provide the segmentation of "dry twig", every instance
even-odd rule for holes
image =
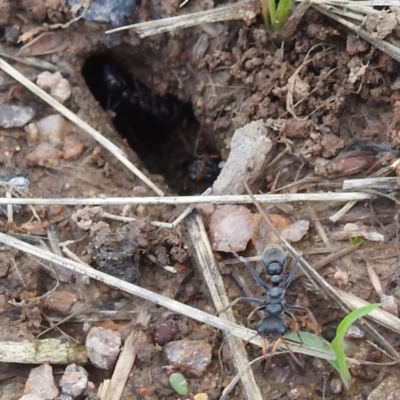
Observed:
[[[186,204],[200,204],[204,203],[213,204],[249,204],[253,203],[252,197],[248,195],[213,195],[207,196],[198,195],[194,196],[174,196],[154,197],[150,196],[146,197],[120,197],[98,198],[13,198],[8,199],[0,197],[0,204],[39,205],[120,205],[162,205],[169,204],[173,205]],[[374,199],[377,195],[376,194],[356,192],[332,192],[328,193],[297,193],[275,194],[268,194],[254,195],[254,198],[260,203],[267,203],[271,204],[275,203],[302,202],[342,202]]]
[[[204,225],[201,216],[196,213],[189,216],[186,222],[186,226],[188,231],[188,237],[193,249],[195,261],[198,269],[201,273],[208,287],[212,300],[217,311],[226,308],[230,303],[226,293],[223,281],[214,257]],[[244,388],[244,392],[248,400],[254,400],[263,398],[260,390],[255,380],[252,370],[247,368],[248,362],[246,351],[241,341],[228,332],[224,332],[231,351],[232,356],[238,371],[244,371],[241,378]],[[220,314],[229,321],[236,323],[232,310],[229,308]]]

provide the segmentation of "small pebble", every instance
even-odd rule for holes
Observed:
[[[53,400],[58,396],[59,392],[54,380],[52,368],[47,362],[31,370],[27,381],[25,385],[24,394],[35,394],[41,397],[45,400]]]
[[[78,139],[75,135],[69,135],[65,137],[63,145],[63,158],[68,161],[74,160],[80,157],[85,148],[84,144],[80,141]]]
[[[99,327],[92,327],[89,332],[85,344],[88,357],[92,363],[94,365],[98,368],[108,370],[113,367],[119,354],[121,345],[121,335],[118,331],[114,331]]]
[[[340,288],[344,288],[348,287],[349,283],[349,277],[347,272],[338,270],[334,274],[334,279],[336,280],[337,284]]]
[[[199,393],[195,395],[194,396],[194,400],[208,400],[208,395],[205,393]]]
[[[11,173],[6,175],[0,176],[0,197],[5,197],[6,192],[8,187],[13,187],[17,188],[20,192],[26,192],[29,188],[30,182],[26,176],[22,174],[18,173]],[[7,205],[0,205],[0,215],[3,214],[7,216]],[[18,205],[13,205],[12,208],[13,213],[18,213],[22,207]]]
[[[28,394],[26,395],[25,395],[19,398],[19,400],[44,400],[44,398],[36,394]],[[58,399],[58,398],[59,397],[55,398]]]
[[[205,371],[211,361],[212,351],[212,346],[204,340],[192,341],[183,341],[177,341],[171,342],[165,345],[164,350],[166,356],[169,364],[186,372],[196,377],[200,377]]]
[[[74,399],[70,396],[65,394],[62,394],[55,399],[56,400],[72,400]]]
[[[138,0],[93,0],[90,4],[83,17],[85,20],[94,22],[105,23],[110,23],[114,26],[118,26],[122,25],[126,22],[125,19],[133,14],[138,4]],[[76,5],[81,0],[68,0],[68,4],[70,7]]]
[[[292,388],[287,395],[288,399],[292,400],[296,400],[299,399],[301,395],[301,391],[297,388]]]
[[[35,111],[32,107],[24,106],[10,105],[0,104],[0,127],[5,128],[9,128],[22,127],[29,123],[35,115]]]
[[[59,146],[63,141],[65,135],[69,127],[69,124],[67,120],[59,114],[54,114],[46,117],[35,123],[39,132],[40,140],[43,142],[47,142],[55,146]]]
[[[306,220],[300,220],[292,224],[287,228],[282,231],[281,235],[287,240],[293,242],[298,242],[306,235],[308,231],[310,226],[310,222]]]
[[[59,385],[61,388],[62,393],[73,397],[77,397],[83,394],[83,392],[87,389],[88,385],[88,374],[84,368],[75,364],[72,364],[67,366],[63,375],[60,380]]]
[[[251,213],[245,206],[225,205],[224,206],[218,207],[211,217],[210,226],[210,238],[213,250],[217,251],[230,252],[234,251],[237,252],[245,250],[249,241],[254,233],[253,219],[252,218]]]
[[[47,309],[65,314],[70,312],[72,306],[76,303],[78,299],[75,293],[67,290],[62,290],[51,293],[47,296],[44,299],[42,306]]]
[[[58,165],[60,153],[59,150],[49,143],[43,142],[38,145],[35,150],[28,154],[25,158],[25,160],[29,166],[53,166]]]
[[[61,72],[51,73],[47,71],[40,74],[37,79],[37,85],[42,89],[50,91],[50,93],[55,99],[61,103],[63,103],[70,98],[71,94],[71,89],[69,81],[62,77]]]
[[[167,343],[170,342],[175,339],[177,334],[179,333],[179,329],[177,323],[173,319],[169,319],[167,320],[162,322],[156,326],[154,337],[155,335],[155,340],[159,345],[163,346]]]
[[[338,378],[333,378],[330,383],[331,391],[332,389],[333,393],[337,394],[341,393],[343,386],[342,381]]]

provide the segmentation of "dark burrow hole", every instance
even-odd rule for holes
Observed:
[[[206,143],[201,133],[200,125],[194,116],[191,104],[183,102],[173,95],[158,96],[128,73],[124,68],[109,55],[91,55],[85,62],[82,69],[82,74],[91,92],[103,109],[112,113],[113,122],[116,129],[140,158],[144,166],[150,173],[162,175],[167,185],[178,194],[191,194],[200,193],[214,181],[220,172],[219,164],[221,160],[218,152],[212,144]]]

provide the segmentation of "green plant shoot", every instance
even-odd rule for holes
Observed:
[[[355,310],[346,316],[340,323],[337,329],[335,338],[331,343],[316,335],[306,332],[297,332],[291,331],[284,335],[284,339],[294,342],[302,344],[308,348],[326,353],[331,353],[335,355],[335,360],[327,360],[338,372],[347,390],[351,389],[352,383],[352,378],[349,370],[347,366],[346,357],[343,344],[345,334],[352,324],[361,318],[367,315],[380,306],[378,303],[368,305]],[[300,341],[298,336],[300,336],[302,343]]]
[[[352,381],[350,372],[347,366],[343,343],[345,333],[349,329],[351,325],[359,319],[367,315],[379,307],[382,304],[376,303],[359,308],[353,311],[344,318],[339,325],[336,332],[336,336],[331,344],[334,352],[336,356],[336,361],[333,362],[338,364],[335,367],[339,373],[342,380],[347,390],[351,387]]]
[[[263,15],[265,23],[266,29],[271,32],[275,32],[281,30],[283,26],[285,21],[292,2],[292,0],[261,0],[262,10]]]

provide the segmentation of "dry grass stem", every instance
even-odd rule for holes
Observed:
[[[253,201],[249,195],[214,195],[206,196],[196,195],[195,196],[135,197],[84,198],[11,198],[9,199],[0,197],[0,204],[37,205],[85,205],[89,206],[116,205],[163,205],[168,204],[172,205],[185,204],[200,204],[204,203],[219,204],[251,204]],[[332,192],[330,193],[298,193],[276,194],[268,194],[254,195],[254,198],[260,203],[266,203],[271,204],[293,202],[342,202],[374,199],[376,195],[371,193],[351,192]]]
[[[343,181],[343,190],[350,191],[355,191],[367,189],[382,191],[384,192],[400,190],[400,181],[398,177],[372,177],[374,178],[352,179]]]
[[[69,270],[90,278],[103,282],[107,285],[118,289],[157,304],[178,313],[221,330],[229,332],[230,334],[243,340],[261,347],[261,342],[260,338],[256,336],[256,332],[228,321],[163,296],[159,294],[132,284],[86,266],[24,242],[6,234],[0,232],[0,242],[7,245],[34,256],[51,262]],[[335,358],[332,353],[308,348],[295,344],[291,344],[289,349],[293,352],[331,360]]]
[[[217,311],[221,310],[229,306],[230,302],[225,289],[223,281],[216,262],[213,253],[203,221],[199,214],[194,213],[187,219],[186,224],[188,235],[188,239],[193,250],[194,260],[207,285],[212,300]],[[233,336],[228,332],[224,332],[235,364],[238,371],[244,371],[241,377],[245,395],[248,400],[257,399],[262,400],[263,398],[259,387],[256,382],[251,368],[246,368],[249,363],[247,357],[246,351],[241,340]],[[222,317],[235,324],[235,319],[231,308],[227,308],[222,314]]]
[[[396,178],[385,178],[383,177],[394,171],[400,166],[400,159],[398,159],[390,165],[381,169],[373,174],[373,178],[368,178],[357,180],[351,180],[354,181],[366,181],[366,185],[360,187],[359,190],[372,189],[368,186],[376,185],[378,181],[383,179],[382,184],[378,185],[379,194],[384,194],[381,192],[385,192],[384,188],[393,185],[398,189],[398,184],[394,183],[396,182],[389,183],[388,179],[398,179]],[[328,219],[332,222],[335,223],[339,221],[357,202],[356,200],[351,200],[337,212]],[[346,181],[348,186],[350,180]],[[344,182],[343,189],[344,189],[345,184]]]
[[[327,16],[352,30],[359,36],[380,50],[384,52],[394,59],[400,62],[400,47],[389,42],[390,41],[376,39],[373,35],[361,27],[363,21],[361,21],[360,25],[354,23],[337,14],[344,14],[344,11],[328,5],[324,2],[318,2],[318,4],[313,4],[312,7]],[[369,14],[378,12],[378,10],[372,8],[364,9],[363,17],[365,17]],[[395,5],[399,6],[397,2],[389,1],[380,2],[382,7],[382,3],[386,6]],[[362,1],[350,1],[346,6],[350,9]],[[353,13],[349,16],[354,18]],[[368,3],[373,4],[373,1]]]
[[[78,126],[93,137],[97,141],[109,151],[135,175],[144,183],[160,196],[165,195],[161,190],[134,165],[127,159],[124,152],[110,141],[71,111],[60,103],[39,87],[28,79],[22,74],[9,64],[0,58],[0,68],[44,101],[51,106],[66,118]]]
[[[336,0],[295,0],[298,2],[307,6],[310,4],[315,9],[352,30],[359,36],[390,56],[400,62],[400,48],[397,42],[389,38],[378,39],[362,27],[366,17],[374,13],[381,13],[386,14],[387,10],[380,10],[373,7],[395,7],[399,5],[397,0],[346,1]],[[107,34],[118,32],[124,30],[131,29],[138,34],[142,38],[170,31],[176,29],[186,28],[206,23],[242,19],[246,21],[252,21],[261,11],[260,0],[244,0],[233,4],[226,5],[205,11],[134,24],[113,29],[106,31]],[[358,21],[357,25],[354,21]]]
[[[142,38],[171,31],[180,28],[186,28],[196,26],[201,24],[233,20],[240,20],[242,19],[246,21],[253,20],[261,11],[260,0],[243,0],[236,3],[226,5],[209,10],[193,13],[171,17],[158,20],[148,21],[140,23],[124,26],[106,31],[106,35],[124,30],[131,29],[135,32]]]

